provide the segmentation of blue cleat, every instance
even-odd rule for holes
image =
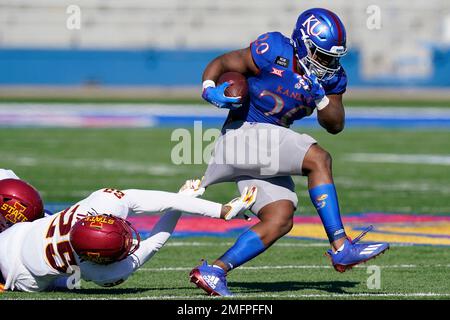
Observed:
[[[373,229],[373,226],[369,226],[368,228],[361,233],[358,237],[353,240],[349,239],[349,238],[345,240],[344,245],[342,250],[335,252],[334,253],[331,249],[327,251],[328,256],[331,258],[333,266],[337,271],[342,273],[350,269],[354,266],[365,262],[376,257],[384,252],[389,249],[389,243],[359,243],[357,242],[371,230]]]
[[[212,266],[207,264],[207,261],[203,261],[203,264],[193,269],[190,273],[190,281],[194,283],[197,287],[203,289],[208,295],[215,296],[233,296],[233,294],[229,291],[227,287],[226,273],[222,268]]]

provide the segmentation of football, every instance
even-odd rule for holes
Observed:
[[[230,82],[230,86],[225,90],[225,95],[229,97],[241,97],[241,102],[246,101],[248,94],[248,86],[246,77],[240,73],[236,72],[226,72],[221,75],[218,80],[218,85],[219,85],[225,82]]]

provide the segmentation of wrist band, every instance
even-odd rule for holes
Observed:
[[[319,111],[323,109],[327,106],[328,106],[329,102],[329,98],[326,96],[325,96],[320,100],[316,100],[315,103],[316,101],[316,106]]]
[[[216,87],[216,85],[214,81],[210,80],[207,80],[203,81],[202,85],[203,89],[205,89],[209,87]]]

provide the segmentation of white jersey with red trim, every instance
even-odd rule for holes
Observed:
[[[151,257],[169,238],[182,212],[217,218],[220,218],[222,208],[221,204],[201,199],[193,198],[187,195],[160,191],[140,190],[133,189],[121,191],[114,189],[103,189],[95,192],[85,199],[57,214],[30,222],[18,223],[0,234],[0,266],[3,277],[6,281],[4,289],[27,291],[40,291],[48,289],[57,278],[65,277],[73,271],[72,266],[79,266],[81,271],[81,277],[88,281],[93,281],[100,285],[109,285],[116,284],[124,280]],[[89,215],[109,214],[126,219],[129,213],[159,213],[167,211],[154,228],[150,237],[142,242],[139,249],[131,256],[124,260],[107,265],[99,265],[88,262],[81,262],[71,247],[69,240],[71,227],[79,220]]]

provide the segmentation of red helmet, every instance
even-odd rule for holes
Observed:
[[[16,179],[4,179],[0,181],[0,232],[12,225],[18,222],[33,221],[44,216],[44,212],[43,203],[39,193],[34,187],[22,180]]]
[[[78,221],[72,228],[70,234],[70,242],[74,250],[78,255],[82,259],[101,264],[107,264],[121,260],[132,254],[138,249],[140,241],[139,233],[135,230],[129,222],[121,218],[110,215],[100,215],[96,216],[89,216]],[[133,231],[136,235],[137,243],[134,243]]]

